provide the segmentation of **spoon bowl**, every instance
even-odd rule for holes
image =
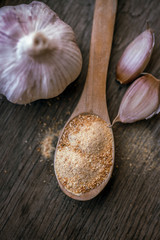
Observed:
[[[95,6],[93,23],[91,41],[89,63],[88,72],[84,88],[81,97],[77,106],[69,119],[62,130],[58,141],[55,153],[54,162],[54,166],[55,166],[57,151],[59,144],[61,138],[68,124],[75,118],[80,115],[90,114],[95,115],[99,117],[106,122],[109,127],[110,121],[107,108],[106,101],[106,84],[107,74],[112,42],[114,27],[117,5],[117,0],[96,0]],[[65,194],[74,199],[83,201],[92,199],[100,193],[104,188],[108,182],[112,174],[113,169],[114,165],[114,157],[115,153],[114,140],[112,129],[110,128],[111,133],[112,137],[112,165],[109,172],[104,180],[101,184],[90,190],[84,193],[79,194],[75,194],[67,190],[64,186],[60,181],[55,170],[56,177],[60,187]]]

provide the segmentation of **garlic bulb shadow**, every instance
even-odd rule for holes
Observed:
[[[5,6],[0,9],[0,78],[0,93],[6,96],[9,101],[19,104],[26,104],[39,99],[53,98],[63,92],[67,86],[77,78],[80,73],[82,66],[82,56],[79,48],[76,43],[75,35],[71,27],[62,21],[55,12],[50,9],[47,5],[41,2],[35,1],[29,4],[23,4],[15,6]]]

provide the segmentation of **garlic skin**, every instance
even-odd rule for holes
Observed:
[[[160,80],[158,80],[153,76],[152,75],[147,73],[133,82],[128,89],[123,97],[123,98],[120,105],[117,117],[113,120],[112,127],[115,122],[130,123],[138,121],[138,120],[147,119],[160,112]]]
[[[132,81],[140,75],[146,67],[149,61],[154,47],[155,41],[154,33],[153,33],[151,29],[147,29],[147,30],[143,32],[130,43],[124,51],[117,65],[116,72],[116,77],[118,81],[122,84],[126,84]]]
[[[5,6],[0,9],[0,89],[0,93],[6,96],[9,101],[19,104],[26,104],[39,99],[45,99],[52,98],[62,93],[67,86],[77,78],[80,73],[82,66],[82,55],[76,43],[74,33],[70,26],[60,20],[56,13],[51,10],[45,3],[34,1],[29,4],[23,4],[15,6]]]

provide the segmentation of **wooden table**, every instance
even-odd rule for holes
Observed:
[[[160,114],[150,119],[131,124],[116,124],[113,129],[115,138],[116,151],[115,166],[112,178],[101,194],[91,201],[81,202],[70,199],[62,193],[58,185],[54,174],[53,163],[54,149],[56,145],[58,133],[74,109],[80,97],[84,84],[87,71],[94,5],[94,1],[88,0],[44,0],[64,21],[71,25],[75,32],[83,57],[83,66],[81,74],[76,81],[72,84],[57,98],[46,100],[40,100],[25,106],[15,105],[9,102],[3,97],[0,100],[0,201],[0,240],[7,240],[91,240],[160,240],[160,183],[159,179],[160,167],[160,126]],[[112,50],[107,81],[107,100],[111,121],[116,116],[120,102],[128,86],[122,86],[115,80],[115,68],[118,60],[126,46],[131,41],[146,28],[146,22],[149,21],[150,27],[154,29],[156,42],[152,57],[146,71],[160,78],[160,5],[159,0],[133,0],[129,1],[119,0],[114,35]],[[42,143],[50,135],[53,149],[50,158],[44,158],[41,149]],[[32,2],[28,0],[1,0],[0,7],[7,5],[13,5]]]

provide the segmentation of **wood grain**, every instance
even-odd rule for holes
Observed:
[[[70,199],[61,192],[56,181],[53,170],[53,152],[51,158],[45,159],[40,152],[41,142],[51,130],[54,135],[53,144],[55,148],[58,131],[62,128],[76,106],[81,94],[87,74],[89,50],[94,6],[94,1],[88,0],[44,0],[51,8],[57,12],[62,19],[72,26],[76,34],[78,43],[81,49],[83,57],[83,69],[78,79],[72,84],[57,98],[46,100],[40,100],[26,106],[20,106],[9,103],[3,96],[0,100],[0,162],[1,166],[0,175],[0,239],[5,240],[69,240],[91,240],[160,240],[160,217],[160,182],[159,178],[160,166],[160,116],[158,115],[146,121],[142,121],[132,124],[118,124],[113,127],[116,147],[116,162],[114,172],[109,184],[99,196],[89,202],[80,202]],[[145,30],[147,20],[155,32],[156,44],[149,64],[146,70],[160,79],[159,59],[160,55],[160,23],[159,19],[160,5],[158,0],[138,0],[132,1],[119,0],[111,55],[107,81],[107,101],[109,113],[111,120],[116,116],[121,99],[128,86],[121,86],[115,79],[115,67],[125,47],[140,33]],[[23,2],[28,3],[32,1],[10,0],[0,0],[0,7],[7,5],[15,5]]]

